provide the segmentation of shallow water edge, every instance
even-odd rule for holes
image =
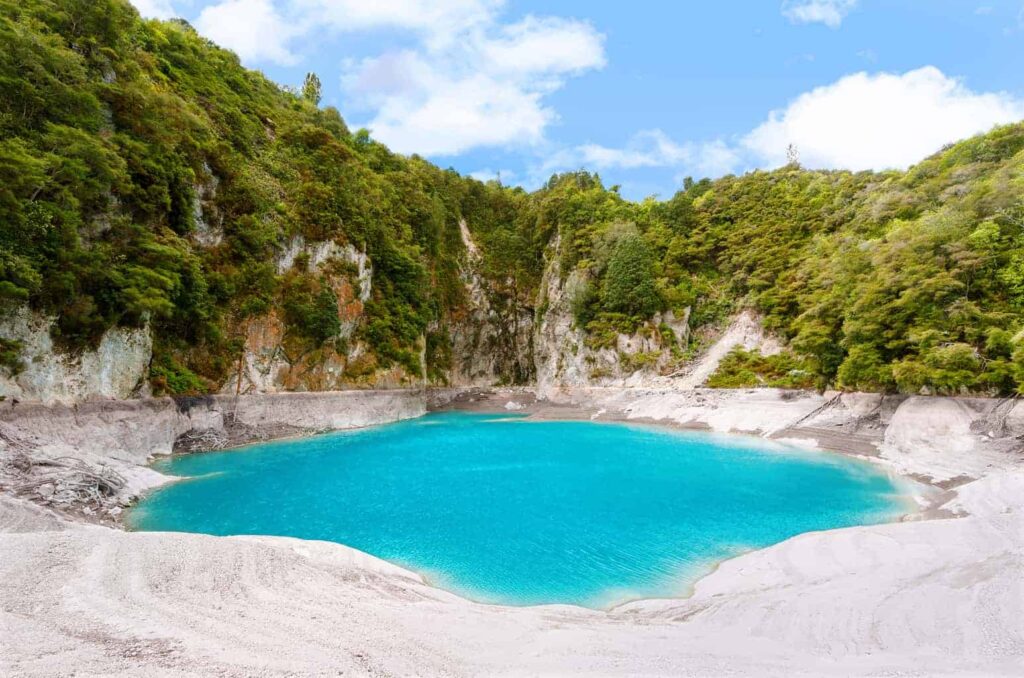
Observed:
[[[444,414],[364,431],[350,431],[297,441],[242,448],[246,457],[221,453],[159,460],[157,470],[191,478],[151,497],[127,522],[134,527],[206,533],[279,535],[343,543],[423,574],[438,585],[476,601],[515,604],[573,603],[604,609],[632,599],[679,597],[718,562],[808,531],[888,522],[913,506],[889,474],[866,462],[761,438],[689,431],[637,423],[555,421],[507,413]],[[483,487],[491,500],[471,512],[462,512]],[[564,499],[574,508],[566,515],[547,495],[568,492]],[[472,524],[489,520],[492,529],[483,534]],[[429,488],[415,479],[418,471],[432,478]],[[594,521],[572,516],[596,509]],[[655,515],[642,513],[651,501],[658,502]],[[587,449],[575,449],[570,441],[578,438]],[[406,490],[383,488],[412,482]],[[517,504],[504,511],[496,507],[511,501]],[[622,493],[638,492],[623,504]],[[335,494],[347,507],[339,512]],[[525,546],[538,540],[551,546]],[[458,539],[451,530],[468,530]]]

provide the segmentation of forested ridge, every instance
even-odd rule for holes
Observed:
[[[774,357],[735,350],[710,382],[718,386],[768,385],[915,392],[1010,394],[1024,388],[1024,125],[1010,125],[948,147],[905,172],[806,171],[794,163],[776,170],[686,183],[671,199],[629,202],[585,170],[555,176],[535,193],[472,180],[421,159],[393,154],[363,130],[351,131],[335,108],[321,108],[315,76],[295,90],[274,84],[179,21],[143,21],[125,0],[0,0],[0,301],[7,310],[27,305],[56,319],[51,334],[63,351],[92,347],[109,327],[150,326],[155,341],[150,378],[156,393],[204,393],[222,385],[244,345],[246,321],[274,311],[282,315],[290,341],[305,351],[344,351],[335,278],[352,274],[342,261],[325,270],[300,256],[283,272],[274,263],[293,239],[351,245],[373,262],[373,287],[352,338],[368,349],[346,365],[354,381],[394,364],[417,377],[443,382],[451,367],[451,333],[467,314],[466,253],[458,224],[464,220],[481,252],[474,264],[498,319],[548,311],[541,277],[556,257],[576,324],[593,340],[634,329],[658,311],[689,312],[696,337],[709,336],[740,308],[755,308],[788,348]],[[0,370],[19,370],[18,342],[0,336]]]

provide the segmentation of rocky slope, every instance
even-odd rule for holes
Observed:
[[[237,329],[245,341],[234,368],[219,386],[220,394],[338,391],[355,388],[415,388],[426,384],[426,367],[421,356],[420,371],[412,374],[396,364],[384,369],[375,367],[370,347],[355,332],[366,320],[365,307],[373,291],[374,269],[368,255],[349,244],[343,246],[332,240],[309,242],[296,235],[280,251],[274,264],[280,276],[297,267],[326,279],[336,298],[340,331],[331,345],[311,346],[290,332],[281,310],[275,307],[263,315],[245,318]],[[0,314],[0,337],[19,343],[20,370],[0,369],[0,396],[28,402],[73,403],[105,398],[124,399],[149,395],[149,368],[154,352],[150,328],[112,328],[105,333],[96,349],[70,350],[56,345],[51,337],[54,320],[22,306]],[[464,222],[461,227],[467,255],[460,268],[467,299],[466,307],[451,319],[450,336],[451,369],[439,376],[450,387],[492,385],[530,377],[533,373],[533,315],[526,310],[503,315],[492,304],[486,280],[479,273],[479,253]]]
[[[324,271],[336,295],[341,332],[335,345],[313,348],[291,337],[278,309],[243,321],[244,346],[234,369],[219,387],[222,394],[336,391],[357,388],[407,388],[433,384],[454,387],[492,386],[528,380],[542,397],[572,387],[672,387],[686,389],[701,387],[727,352],[738,345],[770,356],[781,348],[779,341],[764,331],[756,314],[746,310],[732,318],[710,346],[691,358],[686,354],[690,336],[688,313],[678,318],[670,311],[656,314],[630,334],[619,332],[609,341],[600,345],[573,321],[566,290],[573,285],[573,274],[561,284],[556,260],[546,267],[537,320],[526,310],[501,314],[491,303],[486,283],[477,272],[472,246],[462,272],[468,300],[466,312],[451,319],[450,336],[451,369],[443,374],[441,384],[419,375],[411,375],[398,366],[361,372],[358,366],[368,357],[365,343],[354,336],[373,286],[373,268],[365,254],[350,246],[342,247],[331,241],[307,243],[296,237],[275,262],[280,272],[287,271],[299,257],[314,271]],[[148,329],[109,329],[97,348],[71,353],[53,345],[50,319],[22,308],[0,318],[0,334],[22,342],[20,358],[25,368],[15,374],[0,368],[0,396],[31,402],[80,402],[100,398],[123,399],[148,395],[152,340]]]
[[[112,520],[141,493],[170,479],[145,466],[153,457],[179,451],[218,449],[260,440],[381,424],[422,415],[426,410],[426,396],[422,390],[365,390],[323,393],[286,393],[188,398],[154,398],[61,404],[0,403],[0,494],[15,495],[35,504],[101,520]]]
[[[451,342],[452,367],[445,379],[450,386],[487,386],[501,383],[520,382],[530,379],[534,373],[533,344],[533,313],[516,307],[497,307],[492,301],[494,295],[480,270],[482,263],[480,251],[472,236],[465,220],[459,222],[460,233],[466,256],[461,267],[461,278],[466,290],[467,309],[452,319]]]
[[[365,344],[353,338],[353,334],[363,316],[364,304],[369,300],[372,290],[373,269],[368,256],[351,245],[342,246],[333,241],[307,242],[299,235],[289,241],[275,262],[277,272],[280,276],[295,267],[323,276],[336,298],[340,330],[332,346],[311,347],[290,337],[281,312],[274,308],[264,315],[243,320],[244,347],[236,368],[221,387],[221,393],[272,393],[286,391],[325,391],[340,390],[354,386],[350,371],[346,376],[346,369],[361,359],[366,352]],[[396,369],[383,373],[375,371],[358,385],[380,388],[403,386],[416,379]]]

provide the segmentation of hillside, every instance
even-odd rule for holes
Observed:
[[[786,346],[775,355],[733,350],[709,383],[720,386],[771,385],[884,391],[1007,394],[1024,390],[1024,125],[1011,125],[950,146],[905,172],[809,172],[797,166],[687,183],[668,201],[629,202],[587,171],[557,175],[535,193],[465,178],[415,157],[396,156],[362,130],[351,132],[336,109],[320,108],[315,83],[298,92],[274,84],[180,22],[142,21],[126,0],[0,1],[0,304],[8,318],[0,327],[0,377],[43,379],[41,350],[69,357],[61,365],[128,345],[142,363],[127,391],[180,394],[456,383],[512,383],[646,379],[679,373],[739,310],[754,310]]]

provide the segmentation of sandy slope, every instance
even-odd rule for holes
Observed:
[[[883,458],[901,468],[950,476],[966,463],[981,477],[959,487],[946,508],[969,516],[811,533],[728,561],[699,583],[689,600],[639,601],[605,613],[564,606],[521,608],[480,605],[428,586],[416,575],[340,545],[269,537],[222,538],[168,533],[127,533],[103,527],[71,525],[10,498],[0,506],[0,619],[0,675],[510,675],[851,676],[1024,676],[1024,478],[1019,449],[988,448],[979,432],[987,422],[971,403],[930,408],[926,402],[910,402],[885,415]],[[731,408],[750,409],[751,399],[707,404],[706,418],[722,423]],[[813,415],[817,427],[850,421],[848,413],[830,411]],[[695,412],[657,396],[658,407],[689,417]],[[813,403],[796,400],[786,417],[805,418]],[[632,401],[631,413],[650,417],[658,409]],[[852,401],[843,406],[853,412],[879,409]]]

